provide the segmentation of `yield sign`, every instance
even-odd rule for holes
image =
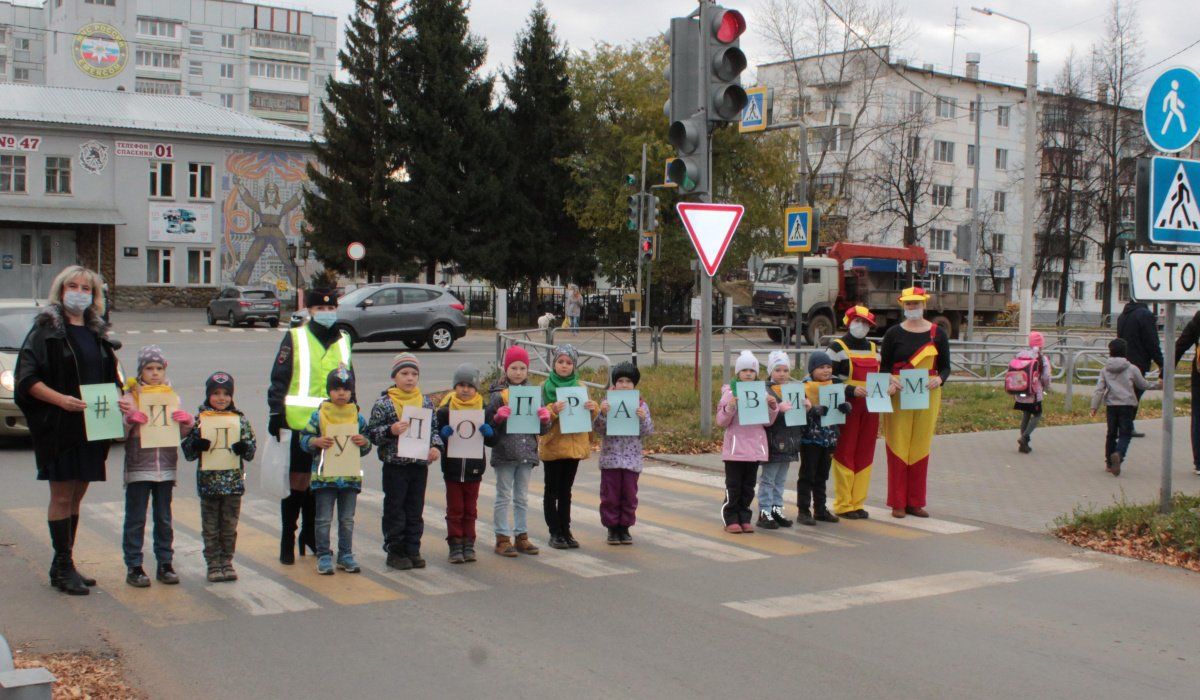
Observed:
[[[732,204],[687,203],[677,203],[677,211],[707,273],[710,277],[715,276],[744,212],[743,205]]]

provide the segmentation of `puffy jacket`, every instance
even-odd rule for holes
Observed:
[[[591,432],[564,434],[553,405],[547,406],[551,414],[551,421],[548,431],[539,437],[539,458],[543,461],[570,459],[584,460],[591,455]],[[598,413],[598,407],[591,412],[593,421]]]
[[[229,495],[245,495],[245,462],[253,460],[257,449],[256,439],[252,427],[244,415],[231,404],[226,410],[238,414],[240,425],[239,441],[248,444],[248,452],[239,459],[239,468],[235,470],[223,470],[203,471],[197,466],[197,488],[200,498]],[[206,402],[198,408],[194,417],[195,421],[192,428],[180,444],[184,459],[198,462],[201,454],[197,444],[201,437],[199,418],[201,413],[214,410]]]
[[[1098,409],[1100,405],[1113,406],[1137,406],[1139,401],[1136,391],[1158,388],[1160,384],[1151,383],[1144,378],[1141,371],[1125,357],[1110,357],[1100,374],[1091,404],[1093,410]]]
[[[507,421],[495,422],[495,414],[505,403],[502,392],[510,386],[502,380],[490,388],[489,399],[485,413],[485,421],[494,428],[495,434],[491,457],[493,465],[501,465],[524,464],[536,466],[539,460],[538,434],[507,434]],[[548,426],[541,423],[541,433],[545,434]]]
[[[140,425],[127,424],[127,437],[125,445],[124,480],[126,484],[136,482],[167,482],[176,480],[179,455],[179,448],[174,446],[165,448],[142,448],[140,440]],[[180,426],[181,439],[187,435],[188,429]]]
[[[643,437],[653,433],[653,424],[648,405],[642,400],[638,407],[645,410],[645,418],[639,419],[639,435],[633,436],[626,435],[616,436],[607,435],[607,415],[601,412],[595,417],[593,424],[596,434],[601,437],[601,446],[599,464],[600,469],[624,469],[640,473],[643,468]]]
[[[717,410],[717,423],[725,429],[722,453],[722,459],[728,461],[765,462],[769,459],[767,433],[764,425],[740,425],[737,420],[738,412],[734,395],[728,385],[722,387],[722,394]],[[768,425],[774,423],[778,413],[777,406],[773,408],[768,406]]]

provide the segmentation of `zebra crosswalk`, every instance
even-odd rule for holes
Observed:
[[[199,530],[199,501],[181,493],[174,500],[174,564],[183,584],[136,589],[126,586],[120,541],[124,517],[122,502],[86,502],[76,543],[76,562],[102,582],[95,594],[109,596],[131,615],[154,628],[201,623],[242,615],[261,616],[303,613],[333,606],[386,604],[422,596],[486,595],[489,590],[570,580],[636,576],[643,572],[698,566],[737,566],[766,559],[799,557],[815,551],[867,546],[891,540],[964,535],[980,529],[972,525],[930,518],[912,522],[859,521],[815,528],[792,528],[746,535],[725,534],[716,515],[723,487],[721,476],[663,466],[648,466],[642,477],[634,547],[604,547],[604,530],[599,517],[598,479],[594,470],[582,472],[574,490],[573,530],[584,545],[580,550],[556,550],[543,546],[540,555],[501,559],[490,552],[495,533],[491,525],[495,488],[489,474],[481,485],[477,527],[479,562],[453,566],[445,561],[445,501],[439,478],[431,478],[427,491],[423,551],[429,564],[423,569],[399,571],[386,568],[380,527],[383,493],[367,487],[358,498],[353,548],[363,571],[360,575],[317,575],[314,557],[299,558],[294,566],[278,562],[279,503],[250,494],[244,497],[235,560],[240,580],[226,583],[207,583]],[[19,508],[3,511],[3,516],[27,531],[31,545],[20,549],[35,568],[50,552],[43,508]],[[528,517],[532,537],[542,545],[541,482],[536,477],[531,484]],[[152,572],[153,556],[149,531],[146,538],[146,570]],[[336,524],[331,542],[336,550]]]

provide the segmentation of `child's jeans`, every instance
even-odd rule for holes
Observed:
[[[330,533],[335,503],[337,508],[338,524],[338,550],[337,557],[339,561],[353,553],[353,530],[358,490],[351,488],[340,488],[329,486],[324,486],[313,490],[316,503],[315,518],[315,539],[316,553],[319,557],[332,555]]]
[[[153,548],[158,564],[172,563],[173,557],[173,531],[171,505],[174,481],[158,482],[140,481],[127,484],[125,495],[125,518],[122,544],[126,568],[143,566],[143,548],[148,504],[152,497],[153,529]]]
[[[786,461],[763,463],[759,479],[757,496],[759,509],[763,511],[770,511],[776,507],[782,508],[784,504],[783,499],[787,476],[790,463]]]
[[[496,477],[496,492],[494,504],[494,529],[497,535],[512,536],[527,533],[527,510],[529,483],[533,466],[529,464],[520,464],[516,463],[506,464],[492,464]],[[510,518],[510,508],[512,515],[512,527],[509,526]]]
[[[1118,405],[1106,407],[1107,427],[1105,446],[1105,458],[1115,452],[1119,453],[1123,461],[1126,456],[1128,447],[1132,437],[1137,406]]]

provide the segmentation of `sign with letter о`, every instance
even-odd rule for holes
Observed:
[[[404,406],[400,420],[409,422],[408,430],[398,437],[397,450],[398,457],[421,461],[428,460],[431,441],[431,430],[433,413],[432,409],[413,406]]]
[[[200,470],[205,471],[220,471],[236,469],[240,467],[240,459],[232,450],[232,445],[240,439],[240,418],[235,412],[202,412],[200,416],[200,434],[202,439],[209,441],[210,445],[208,450],[200,455]]]
[[[448,412],[450,425],[454,432],[448,442],[447,449],[447,456],[456,459],[481,459],[484,455],[484,438],[478,428],[484,423],[484,410],[452,410]]]

